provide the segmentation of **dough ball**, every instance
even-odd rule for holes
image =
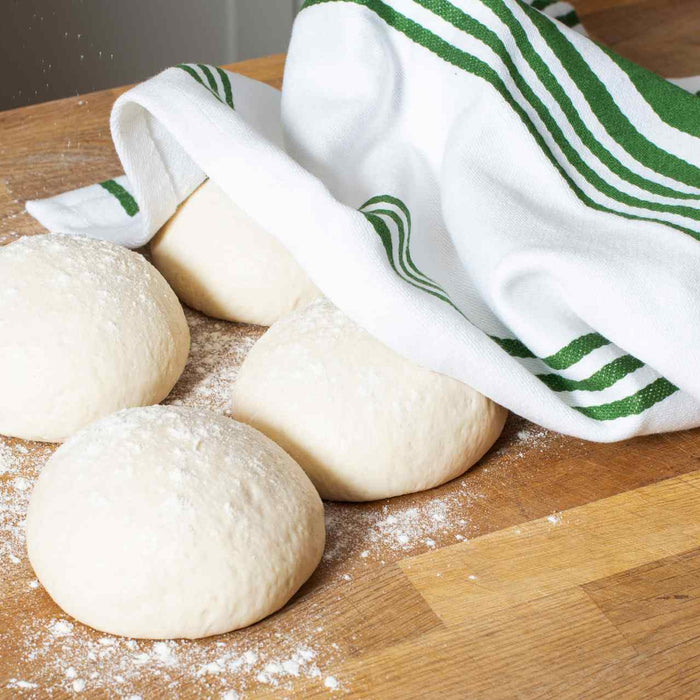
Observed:
[[[285,449],[305,470],[323,498],[347,501],[366,501],[429,489],[459,476],[480,459],[501,433],[507,411],[461,382],[415,365],[381,343],[323,298],[272,326],[252,348],[242,366],[233,391],[232,407],[235,418],[259,429]]]
[[[306,305],[319,296],[319,291],[285,248],[242,210],[212,181],[208,180],[186,200],[151,242],[152,260],[182,300],[191,307],[215,318],[262,325],[270,325],[288,312]]]
[[[122,408],[157,403],[166,397],[184,369],[189,350],[189,331],[180,302],[160,274],[140,255],[111,243],[79,237],[51,234],[23,238],[0,249],[0,433],[26,439],[59,442],[92,421]]]
[[[198,638],[248,626],[282,607],[312,573],[321,558],[325,540],[323,505],[311,482],[295,462],[279,447],[255,429],[211,412],[180,407],[155,406],[121,411],[84,428],[58,449],[44,467],[31,498],[26,527],[28,554],[37,576],[56,603],[79,621],[105,632],[140,638]]]

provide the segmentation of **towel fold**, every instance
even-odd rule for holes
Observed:
[[[114,106],[110,127],[126,176],[27,205],[27,210],[51,231],[96,236],[135,248],[145,244],[207,175],[249,214],[289,249],[319,288],[346,313],[395,350],[421,364],[460,379],[515,412],[550,429],[602,442],[700,425],[700,171],[700,99],[587,39],[569,5],[537,0],[308,0],[295,22],[282,95],[267,86],[209,65],[183,63],[122,94]],[[691,90],[699,83],[679,81]]]

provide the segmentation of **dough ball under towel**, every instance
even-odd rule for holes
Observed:
[[[282,449],[253,428],[208,411],[179,407],[157,406],[124,410],[86,427],[58,449],[44,467],[31,498],[26,525],[28,556],[40,581],[57,604],[79,621],[105,632],[139,638],[199,638],[248,626],[282,607],[312,573],[321,558],[325,540],[323,504],[308,477]]]
[[[190,341],[189,329],[180,303],[160,273],[140,255],[111,243],[80,237],[53,234],[25,237],[0,249],[0,433],[24,439],[59,442],[90,422],[123,408],[157,403],[167,396],[186,365]]]
[[[208,180],[187,199],[151,242],[152,261],[187,305],[215,318],[269,326],[288,312],[304,306],[322,295],[287,250],[243,211],[213,181]]]
[[[383,345],[324,298],[274,324],[252,348],[242,366],[233,389],[232,408],[234,417],[259,429],[285,449],[307,473],[323,498],[346,501],[366,501],[430,489],[457,477],[479,460],[501,434],[507,411],[460,381],[418,366]]]

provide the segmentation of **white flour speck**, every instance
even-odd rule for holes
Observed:
[[[19,491],[25,491],[30,488],[31,484],[28,480],[22,477],[17,477],[13,482],[14,487]]]
[[[177,663],[177,660],[173,649],[173,645],[166,642],[156,642],[153,647],[153,651],[157,659],[163,663],[169,665],[173,665]]]
[[[216,674],[221,673],[223,669],[221,665],[216,661],[208,663],[201,668],[200,673],[205,674]]]
[[[14,678],[10,678],[6,686],[9,689],[15,688],[20,689],[33,689],[38,688],[38,684],[31,682]]]
[[[62,637],[72,635],[74,627],[72,623],[66,620],[53,620],[49,625],[49,629],[52,635],[58,637]]]

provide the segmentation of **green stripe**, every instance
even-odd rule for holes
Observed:
[[[610,198],[628,205],[700,220],[700,211],[696,208],[657,203],[635,197],[619,190],[604,179],[584,161],[578,151],[573,147],[548,109],[521,75],[506,47],[497,34],[461,11],[446,0],[417,0],[420,4],[461,30],[475,37],[490,47],[501,59],[521,92],[537,113],[571,165],[595,188]],[[679,192],[671,188],[648,180],[626,167],[603,146],[590,131],[580,116],[578,111],[550,68],[533,48],[522,26],[502,0],[481,0],[509,29],[521,54],[558,104],[575,132],[588,149],[613,172],[622,179],[640,188],[661,196],[698,200],[698,195]]]
[[[363,214],[368,221],[372,224],[384,247],[389,263],[396,274],[403,279],[395,266],[393,254],[393,246],[390,231],[384,222],[378,217],[373,216],[372,214],[363,212]]]
[[[542,374],[536,375],[551,389],[558,392],[567,391],[600,391],[608,388],[632,372],[644,366],[644,363],[630,355],[625,355],[612,361],[586,379],[580,380],[573,380],[554,374]]]
[[[575,10],[571,10],[571,11],[563,15],[557,16],[552,17],[564,25],[569,27],[573,27],[579,24],[579,18]]]
[[[411,215],[407,206],[399,199],[390,195],[385,194],[372,197],[358,209],[362,210],[369,206],[377,204],[389,204],[398,207],[406,218],[407,223],[406,240],[406,245],[405,252],[408,263],[416,275],[422,278],[427,282],[434,284],[434,281],[426,275],[423,274],[415,264],[412,259],[410,251],[410,239],[412,224]]]
[[[186,64],[178,64],[176,67],[181,69],[186,72],[191,76],[199,83],[203,86],[206,87],[203,80],[196,70],[190,66]]]
[[[232,89],[229,77],[225,71],[218,67],[216,69],[220,77],[225,93],[225,99],[227,104],[233,109],[235,108],[234,105],[232,93]]]
[[[204,64],[196,64],[204,74],[208,84],[206,84],[200,75],[192,66],[185,64],[178,64],[176,67],[185,71],[201,85],[206,88],[220,101],[224,104],[224,99],[218,94],[218,85],[210,67]],[[234,108],[230,82],[224,71],[218,68],[216,69],[222,77],[222,82],[225,94],[225,103]]]
[[[114,180],[112,179],[99,183],[100,185],[117,199],[128,216],[133,217],[139,212],[139,207],[133,196],[122,186]]]
[[[567,369],[578,362],[597,348],[610,344],[608,340],[598,333],[593,332],[580,336],[572,341],[559,351],[547,357],[540,358],[544,363],[554,369],[559,370]],[[538,357],[519,340],[489,336],[513,357],[528,358]],[[541,377],[554,375],[538,375]]]
[[[602,81],[593,71],[582,56],[551,20],[521,1],[522,7],[572,79],[584,95],[592,110],[611,136],[635,158],[652,170],[694,187],[700,186],[700,170],[694,165],[667,152],[640,134],[620,109]],[[669,91],[668,112],[675,116],[683,106],[683,102],[692,103],[691,112],[696,120],[700,120],[700,105],[688,100],[681,89],[673,85],[673,90]],[[644,81],[645,85],[654,81]]]
[[[393,247],[391,234],[387,226],[379,216],[374,215],[370,212],[361,212],[373,227],[382,242],[386,252],[389,263],[394,271],[400,278],[415,287],[447,303],[466,319],[466,317],[445,292],[439,286],[435,289],[426,288],[417,284],[401,275],[394,264],[393,253]]]
[[[573,192],[585,205],[592,209],[612,214],[629,220],[654,222],[683,232],[699,240],[700,233],[686,227],[659,219],[616,211],[597,203],[585,194],[556,159],[546,143],[524,110],[515,101],[496,71],[483,61],[458,49],[410,19],[405,17],[380,0],[306,0],[304,8],[331,2],[346,2],[366,7],[408,38],[448,62],[490,83],[511,107],[528,130],[539,147]]]
[[[387,216],[393,220],[397,227],[399,243],[399,260],[402,268],[406,275],[422,285],[429,286],[442,291],[440,287],[430,278],[422,273],[414,264],[410,255],[410,221],[406,231],[402,218],[393,210],[385,209],[372,209],[368,211],[363,210],[364,205],[359,209],[364,213],[368,213],[383,216]],[[404,254],[406,259],[404,263]]]
[[[196,64],[204,74],[208,82],[211,89],[218,95],[218,86],[216,81],[209,67],[203,64]]]
[[[419,284],[431,287],[437,289],[441,288],[434,282],[420,273],[416,274],[404,261],[403,256],[404,252],[408,250],[405,239],[405,233],[402,219],[395,211],[386,209],[373,209],[365,213],[381,216],[387,216],[393,220],[397,227],[399,242],[398,258],[402,269],[406,276],[414,280]]]
[[[412,259],[410,251],[410,239],[412,224],[410,211],[406,205],[398,198],[387,194],[373,197],[362,205],[360,209],[379,203],[385,203],[393,205],[400,209],[406,218],[408,228],[407,233],[407,239],[406,254],[408,262],[416,274],[428,281],[433,283],[433,280],[419,270]]]
[[[692,94],[682,88],[618,55],[604,46],[598,46],[603,51],[626,73],[642,96],[656,114],[668,125],[695,137],[700,137],[700,107]]]
[[[559,0],[535,0],[529,3],[533,8],[541,11],[545,9],[551,5],[557,2]]]
[[[507,338],[502,338],[495,336],[488,336],[494,341],[504,350],[510,355],[517,358],[537,358],[520,340]]]
[[[588,417],[601,421],[612,420],[623,417],[640,414],[655,404],[670,396],[679,389],[667,380],[661,377],[652,382],[634,394],[627,397],[610,403],[585,407],[574,406],[573,408]]]
[[[554,354],[542,359],[546,364],[554,369],[561,370],[566,369],[580,361],[584,357],[597,348],[610,344],[611,342],[598,333],[593,332],[582,336],[572,341],[566,346]]]

